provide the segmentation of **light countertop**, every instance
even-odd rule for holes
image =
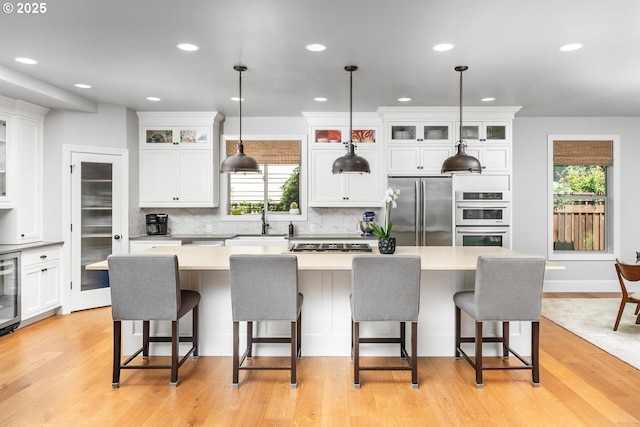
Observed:
[[[528,255],[499,247],[425,246],[420,247],[412,246],[398,246],[394,255],[387,256],[417,255],[421,257],[422,271],[453,270],[475,270],[478,256],[482,255],[493,256],[520,257]],[[234,254],[271,254],[290,253],[287,246],[270,246],[266,247],[248,246],[219,247],[211,246],[183,246],[179,247],[157,247],[146,250],[140,253],[155,254],[177,254],[180,270],[213,270],[224,271],[229,270],[229,255]],[[318,270],[322,271],[351,270],[352,260],[353,255],[367,255],[360,253],[297,253],[299,270]],[[107,262],[106,260],[86,266],[87,270],[107,270]],[[547,262],[547,269],[564,269],[563,265]],[[373,254],[378,254],[378,249],[374,248]]]

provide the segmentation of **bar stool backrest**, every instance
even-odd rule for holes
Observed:
[[[296,321],[299,312],[298,295],[298,271],[297,257],[292,254],[257,255],[247,254],[234,254],[229,257],[230,265],[230,273],[232,308],[232,316],[234,321],[284,320]]]
[[[180,282],[177,255],[172,255],[129,254],[131,255],[112,255],[108,257],[109,277],[113,320],[177,320],[181,302]]]
[[[474,295],[476,321],[485,321],[497,320],[506,321],[539,321],[541,314],[542,291],[545,267],[545,259],[536,257],[520,258],[508,257],[502,258],[496,257],[478,256],[475,284],[475,297]]]
[[[417,321],[419,310],[421,270],[421,262],[419,256],[406,256],[370,255],[368,256],[354,256],[352,263],[351,299],[352,319],[357,322],[362,321]]]

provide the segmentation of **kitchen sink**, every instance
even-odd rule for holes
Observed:
[[[225,246],[283,246],[288,244],[288,238],[285,234],[279,235],[267,235],[258,234],[254,235],[240,235],[233,237],[235,238],[225,240]]]

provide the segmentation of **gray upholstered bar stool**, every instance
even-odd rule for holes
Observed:
[[[352,263],[351,303],[352,325],[352,352],[354,363],[354,388],[360,388],[360,371],[385,370],[411,370],[411,388],[418,388],[417,369],[417,325],[420,301],[421,262],[419,256],[404,256],[372,255],[370,256],[354,256]],[[360,353],[360,344],[368,343],[400,344],[400,359],[407,360],[408,364],[400,366],[361,366]],[[360,323],[370,321],[400,321],[400,337],[360,337]],[[411,322],[411,357],[406,350],[406,322]]]
[[[149,255],[136,254],[132,255],[110,255],[108,261],[114,331],[113,370],[112,387],[119,387],[121,369],[171,369],[170,385],[176,387],[178,382],[178,370],[192,353],[194,359],[198,359],[198,311],[200,296],[198,292],[190,290],[181,290],[177,255]],[[142,346],[125,361],[121,363],[121,324],[123,320],[141,320],[143,324],[143,333]],[[136,365],[129,364],[141,353],[144,360],[149,358],[149,346],[150,342],[171,342],[171,365],[152,364]],[[150,320],[164,320],[171,321],[171,336],[150,336]],[[188,336],[179,336],[179,320],[190,311],[192,311],[192,334]],[[192,346],[179,361],[179,342],[191,342]]]
[[[483,387],[483,370],[510,369],[528,369],[532,371],[532,381],[534,386],[539,386],[539,326],[545,263],[545,259],[536,257],[516,258],[483,257],[478,257],[474,291],[465,291],[454,294],[455,312],[455,358],[460,359],[461,354],[475,370],[477,388]],[[509,346],[509,321],[531,322],[532,331],[531,346],[531,361],[527,360]],[[502,343],[502,360],[508,360],[510,352],[523,363],[515,365],[508,364],[485,366],[483,360],[483,343]],[[475,337],[461,337],[461,310],[475,320]],[[494,337],[483,337],[483,325],[485,321],[502,321],[502,336]],[[461,348],[461,343],[475,343],[475,362]]]
[[[233,387],[237,388],[239,384],[239,370],[290,370],[292,388],[297,387],[296,370],[297,359],[301,357],[301,309],[304,296],[298,292],[298,271],[297,256],[290,254],[258,255],[241,254],[230,255],[230,273],[233,327]],[[290,364],[286,366],[278,365],[243,365],[246,358],[252,359],[253,343],[290,343]],[[253,337],[253,321],[290,321],[290,335],[286,337]],[[240,358],[239,354],[239,324],[242,321],[246,322],[247,332],[247,347]]]

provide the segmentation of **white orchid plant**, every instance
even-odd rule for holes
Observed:
[[[379,226],[373,222],[370,224],[373,234],[379,238],[389,238],[393,227],[390,217],[391,209],[398,207],[396,201],[401,190],[397,189],[388,188],[385,193],[383,200],[384,206],[384,226]]]

